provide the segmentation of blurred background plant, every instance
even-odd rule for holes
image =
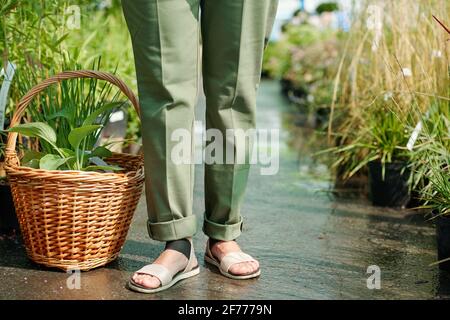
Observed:
[[[24,81],[31,74],[42,74],[49,68],[56,65],[60,65],[64,56],[61,48],[61,44],[67,36],[61,20],[63,7],[61,1],[34,1],[0,0],[0,11],[2,19],[0,21],[0,50],[2,62],[1,67],[6,70],[9,62],[13,62],[17,69],[12,80],[6,107],[4,111],[6,129],[9,125],[9,119],[14,111],[14,109],[24,92],[31,88],[22,86],[31,81]],[[7,137],[3,133],[0,137],[0,164],[3,160],[3,150]],[[4,172],[0,174],[4,177]]]
[[[314,116],[313,126],[316,130],[312,134],[311,139],[317,146],[321,137],[328,136],[328,148],[318,149],[316,155],[334,171],[336,189],[353,184],[352,180],[358,181],[360,192],[369,185],[370,169],[375,164],[380,166],[380,181],[384,181],[388,170],[390,176],[394,163],[397,171],[406,173],[408,192],[413,192],[414,198],[420,198],[421,191],[429,187],[432,168],[427,158],[439,155],[443,158],[448,149],[450,80],[449,71],[448,29],[441,20],[441,27],[433,18],[433,14],[445,20],[450,16],[450,4],[446,0],[394,1],[363,0],[351,3],[349,25],[338,24],[340,6],[336,3],[321,3],[313,14],[297,10],[291,19],[283,25],[281,35],[278,40],[269,44],[264,61],[264,75],[280,80],[282,91],[297,108],[298,112]]]
[[[132,88],[134,92],[137,92],[137,86],[134,67],[134,58],[128,31],[121,9],[120,0],[98,0],[96,1],[84,1],[85,5],[82,8],[81,12],[83,12],[80,29],[72,31],[65,42],[66,48],[74,60],[82,66],[90,66],[95,59],[103,56],[102,63],[103,70],[114,71]],[[127,117],[127,125],[125,139],[125,147],[139,143],[141,138],[139,119],[137,114],[132,106],[129,106],[126,113]]]
[[[122,14],[119,0],[99,0],[95,1],[79,0],[75,2],[67,0],[34,1],[0,0],[0,11],[2,18],[0,22],[0,51],[2,59],[2,67],[6,67],[8,60],[16,65],[16,73],[11,85],[7,107],[5,111],[6,116],[5,127],[9,124],[9,118],[20,99],[31,87],[52,74],[63,71],[64,67],[77,65],[81,68],[89,68],[104,55],[101,68],[110,72],[115,72],[134,89],[136,89],[133,60],[131,46],[128,40],[128,34]],[[126,110],[128,124],[125,141],[137,141],[140,137],[138,116],[131,107]],[[5,142],[5,135],[1,135],[0,140],[0,148]],[[27,114],[29,122],[32,115]]]
[[[339,10],[339,6],[338,3],[334,2],[326,2],[319,4],[316,9],[316,13],[320,15],[320,14],[330,12],[334,12]]]
[[[320,120],[325,120],[331,103],[331,95],[334,77],[337,71],[336,66],[340,45],[340,31],[329,27],[319,28],[311,23],[310,15],[302,11],[297,11],[290,22],[286,23],[283,27],[282,37],[278,41],[269,43],[264,59],[264,75],[281,80],[283,93],[295,104],[301,109],[309,113],[316,113],[320,115]]]
[[[309,140],[301,145],[310,144],[312,153],[326,148],[326,156],[316,157],[334,169],[336,184],[357,177],[367,178],[369,162],[378,161],[383,164],[401,161],[412,173],[409,184],[418,193],[429,184],[430,170],[427,159],[434,148],[448,148],[449,82],[449,66],[448,35],[433,19],[433,14],[445,21],[449,15],[449,4],[446,0],[394,1],[363,0],[352,2],[349,22],[342,18],[342,2],[324,2],[308,12],[296,9],[291,18],[284,22],[281,35],[269,43],[264,59],[263,69],[266,76],[279,80],[283,92],[301,116],[293,121],[311,127]],[[63,69],[65,65],[78,65],[82,68],[90,68],[96,59],[103,56],[101,70],[114,71],[136,91],[136,85],[132,51],[127,28],[122,14],[119,0],[60,0],[36,1],[0,0],[0,49],[3,65],[10,60],[17,65],[16,77],[12,84],[7,112],[8,117],[24,93],[34,84],[46,77]],[[139,141],[140,136],[138,116],[130,106],[127,110],[125,140]],[[79,25],[75,18],[79,12],[80,16]],[[422,129],[414,133],[419,123]],[[5,140],[0,138],[0,149]]]
[[[443,32],[433,21],[433,13],[449,13],[449,3],[443,0],[423,1],[369,1],[364,2],[361,7],[361,14],[353,21],[342,55],[334,87],[334,94],[328,131],[330,142],[336,146],[330,149],[335,155],[334,168],[341,172],[343,179],[348,179],[364,168],[366,164],[372,161],[381,161],[383,168],[389,163],[402,161],[404,168],[416,165],[411,160],[419,146],[412,140],[414,129],[427,112],[431,112],[433,104],[439,106],[439,110],[434,115],[443,116],[448,115],[449,79],[448,69],[449,65],[448,47]],[[441,135],[448,132],[448,123],[434,130],[444,130]],[[424,178],[415,174],[415,187]],[[421,139],[432,139],[429,134]]]

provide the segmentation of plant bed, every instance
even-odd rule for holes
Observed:
[[[383,175],[383,165],[381,161],[373,161],[369,163],[369,197],[373,205],[385,207],[405,207],[410,200],[409,181],[411,173],[407,166],[407,162],[393,162],[385,164],[385,171]]]

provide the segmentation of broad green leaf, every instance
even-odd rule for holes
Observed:
[[[33,150],[26,150],[24,155],[21,160],[23,164],[25,164],[33,160],[38,160],[42,158],[45,154],[44,153]]]
[[[66,164],[69,169],[74,169],[74,168],[76,161],[76,155],[74,151],[70,149],[65,148],[61,148],[59,149],[60,153],[65,157],[63,158],[67,158]]]
[[[85,168],[84,168],[81,170],[88,171],[95,171],[99,170],[106,171],[119,171],[124,169],[118,166],[112,166],[106,165],[108,166],[89,166]]]
[[[24,167],[28,167],[36,169],[39,169],[39,164],[40,160],[38,159],[31,159],[31,160],[27,162],[22,164]]]
[[[64,154],[65,157],[70,158],[68,157],[73,157],[75,156],[75,152],[72,150],[65,148],[61,148],[59,149],[62,154]]]
[[[61,158],[60,156],[52,154],[48,154],[46,155],[40,159],[39,163],[39,167],[40,169],[51,170],[56,170],[62,165],[67,162],[68,158]]]
[[[68,140],[72,147],[76,150],[78,149],[81,142],[90,134],[102,127],[101,125],[86,125],[88,126],[84,126],[77,128],[73,129],[69,134],[68,136]]]
[[[123,105],[126,102],[113,102],[111,103],[107,103],[100,107],[92,113],[84,120],[83,125],[84,126],[88,125],[92,125],[99,116],[103,113],[111,109],[117,108]]]
[[[29,137],[37,137],[42,139],[52,144],[55,144],[57,140],[56,134],[52,127],[45,123],[41,122],[30,122],[32,123],[20,124],[8,129],[7,131],[12,132],[16,132]]]
[[[98,166],[109,166],[109,164],[107,163],[102,159],[96,156],[89,158],[89,162],[93,165]]]
[[[107,158],[112,156],[112,152],[106,148],[101,146],[98,147],[92,151],[91,156],[94,156],[102,158]]]

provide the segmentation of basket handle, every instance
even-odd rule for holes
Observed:
[[[139,116],[140,112],[140,106],[137,98],[129,87],[124,82],[114,75],[104,72],[92,70],[80,70],[78,71],[66,71],[48,78],[28,91],[21,99],[11,120],[10,127],[12,127],[19,123],[27,107],[37,94],[44,90],[46,88],[52,85],[68,79],[81,78],[91,78],[106,81],[118,87],[121,91],[130,101],[133,105]],[[17,163],[16,144],[18,133],[9,131],[5,151],[5,162],[13,161]]]

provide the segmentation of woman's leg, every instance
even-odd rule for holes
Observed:
[[[171,151],[178,141],[173,141],[172,134],[180,129],[191,133],[194,122],[194,110],[198,89],[198,63],[200,26],[199,21],[199,0],[122,0],[123,9],[133,44],[141,110],[141,117],[146,179],[146,193],[148,212],[148,232],[153,239],[166,242],[191,237],[196,233],[196,220],[192,212],[194,170],[192,163],[178,164],[171,157]],[[175,250],[165,250],[155,262],[169,267],[182,268],[188,262],[185,256]],[[148,287],[158,287],[159,281],[153,277],[144,275],[135,275],[134,280]],[[188,150],[192,151],[192,140],[189,140]]]
[[[176,129],[183,129],[190,132],[194,123],[194,108],[198,89],[199,15],[199,0],[123,0],[122,5],[131,36],[133,45],[141,109],[141,117],[146,176],[146,193],[149,217],[148,230],[153,239],[163,241],[175,240],[191,236],[196,232],[195,217],[192,213],[192,204],[193,168],[192,164],[177,164],[171,160],[171,151],[178,141],[172,141],[172,135]]]
[[[216,0],[212,1],[204,0],[202,4],[201,16],[203,49],[203,75],[207,106],[206,127],[220,130],[225,138],[227,129],[253,130],[255,126],[256,93],[260,80],[263,53],[268,36],[272,27],[278,0]],[[238,251],[240,247],[233,241],[240,235],[242,228],[242,220],[240,209],[247,183],[249,163],[237,163],[235,151],[234,163],[205,165],[205,216],[203,230],[211,239],[222,240],[211,248],[219,257],[231,251]],[[251,272],[258,268],[257,263],[245,263],[233,267],[234,271],[239,274]],[[227,141],[235,146],[246,142],[241,139],[235,141]],[[249,159],[251,147],[245,148],[245,158]]]

